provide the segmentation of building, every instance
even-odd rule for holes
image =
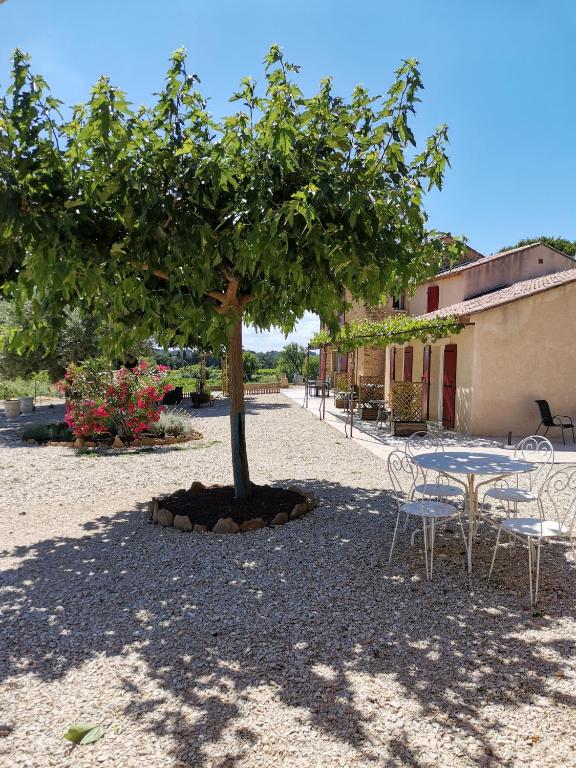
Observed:
[[[516,436],[533,433],[540,420],[534,399],[548,399],[553,412],[576,416],[576,306],[576,266],[573,259],[545,244],[536,243],[485,257],[474,258],[437,274],[435,278],[418,286],[412,296],[389,301],[385,307],[366,309],[353,307],[346,319],[382,318],[389,313],[403,311],[422,318],[456,314],[465,322],[465,330],[452,338],[441,339],[433,344],[413,343],[379,349],[364,348],[357,353],[357,375],[384,377],[388,393],[393,381],[424,381],[424,414],[428,419],[465,433],[484,435],[503,435],[510,431]],[[337,370],[344,360],[333,357],[325,363]]]

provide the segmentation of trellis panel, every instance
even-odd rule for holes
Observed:
[[[392,420],[396,421],[419,422],[423,421],[423,382],[393,382],[391,390],[391,402]]]

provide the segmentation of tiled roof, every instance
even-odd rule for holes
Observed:
[[[425,318],[439,317],[454,315],[462,317],[488,310],[506,304],[558,287],[571,283],[576,281],[576,268],[518,282],[508,287],[449,306],[421,316]]]
[[[437,275],[437,279],[447,278],[467,270],[493,261],[493,260],[505,257],[511,254],[518,253],[543,245],[558,253],[560,253],[569,260],[573,260],[571,257],[544,243],[540,242],[536,242],[528,245],[497,253],[490,256],[486,256],[441,272]]]

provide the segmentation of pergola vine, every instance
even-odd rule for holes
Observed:
[[[385,347],[392,343],[400,345],[413,340],[419,340],[423,342],[434,342],[441,338],[456,335],[462,331],[466,324],[465,318],[450,315],[445,317],[423,318],[412,317],[408,315],[393,315],[381,321],[359,321],[345,324],[333,333],[327,329],[321,329],[309,342],[310,348],[316,349],[329,346],[342,353],[354,351],[364,346],[375,347]]]

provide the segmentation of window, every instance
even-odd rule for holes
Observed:
[[[439,288],[438,284],[433,286],[429,286],[427,290],[427,312],[433,312],[439,308]]]
[[[403,293],[400,297],[393,297],[392,300],[392,308],[398,310],[403,310],[405,307],[405,298]]]

